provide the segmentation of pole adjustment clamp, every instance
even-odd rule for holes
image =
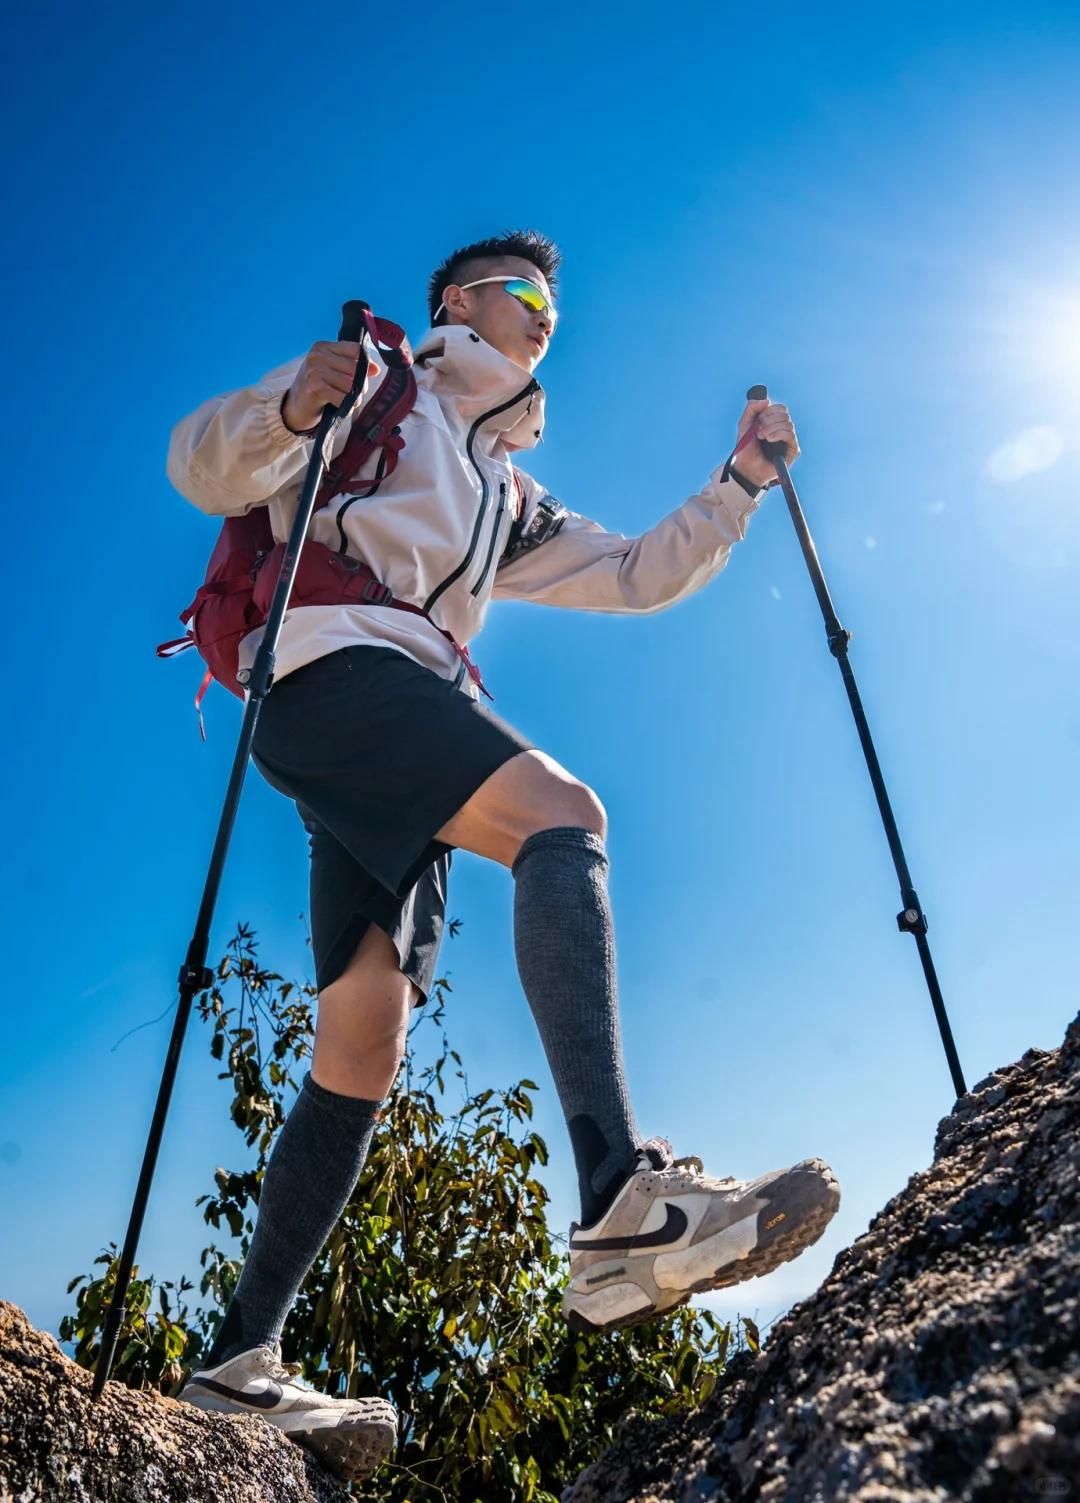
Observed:
[[[830,651],[837,658],[846,655],[848,646],[852,639],[852,633],[838,625],[836,629],[829,632],[827,638]]]
[[[212,986],[214,978],[214,971],[207,966],[199,967],[193,966],[185,962],[180,969],[178,980],[181,988],[190,989],[194,991],[206,991]]]
[[[928,927],[928,922],[920,907],[916,905],[907,907],[896,916],[899,931],[915,934],[926,934]]]

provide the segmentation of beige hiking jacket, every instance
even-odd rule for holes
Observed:
[[[647,613],[665,608],[702,587],[722,569],[757,505],[735,481],[721,482],[718,470],[701,491],[638,538],[627,538],[571,512],[552,538],[509,562],[503,558],[518,507],[511,457],[537,443],[543,430],[543,391],[534,379],[463,325],[430,331],[416,351],[417,403],[401,425],[405,443],[397,467],[369,500],[340,496],[314,517],[309,536],[364,560],[397,597],[425,608],[434,622],[464,646],[480,631],[490,599],[514,599],[602,612]],[[173,430],[167,469],[172,485],[209,516],[226,517],[268,504],[275,538],[286,538],[313,444],[285,428],[279,408],[301,362],[297,359],[265,376],[257,385],[205,402]],[[370,642],[393,647],[475,694],[459,656],[443,635],[421,616],[372,605],[295,607],[286,613],[277,654],[276,678],[340,647]],[[519,468],[526,524],[548,495],[544,488]],[[241,664],[250,664],[262,629],[242,643]],[[343,446],[349,426],[343,424],[334,452]]]

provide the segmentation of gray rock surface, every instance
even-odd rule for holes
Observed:
[[[934,1162],[885,1207],[862,1238],[840,1255],[824,1285],[776,1326],[758,1359],[740,1353],[702,1408],[660,1423],[629,1419],[614,1446],[565,1493],[565,1503],[919,1503],[1018,1503],[1029,1498],[1080,1496],[1080,1018],[1056,1052],[1032,1051],[976,1086],[939,1125]]]
[[[939,1126],[934,1162],[885,1207],[862,1238],[840,1255],[822,1288],[775,1327],[760,1358],[737,1357],[703,1408],[661,1423],[630,1419],[616,1444],[567,1491],[567,1503],[1007,1503],[1080,1493],[1080,1018],[1056,1052],[1033,1051],[979,1083]],[[204,1414],[156,1394],[110,1385],[97,1405],[90,1402],[91,1379],[13,1306],[0,1302],[0,1503],[325,1503],[345,1503],[349,1495],[308,1456],[261,1420]]]
[[[206,1414],[152,1392],[136,1392],[110,1382],[98,1402],[90,1402],[91,1375],[69,1360],[52,1337],[36,1331],[18,1308],[0,1300],[0,1503],[349,1503],[346,1490],[327,1476],[307,1454],[261,1419]]]

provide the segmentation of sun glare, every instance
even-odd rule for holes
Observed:
[[[1021,379],[1037,383],[1045,382],[1047,402],[1054,408],[1067,408],[1075,418],[1080,418],[1080,283],[1065,287],[1029,286],[1021,291],[1006,318],[1006,340],[1008,355],[1015,363],[1014,375]]]
[[[994,315],[986,321],[992,348],[991,366],[1008,392],[1018,422],[984,458],[973,498],[979,525],[995,549],[1015,563],[1042,568],[1070,567],[1080,562],[1080,482],[1075,461],[1080,448],[1080,280],[1056,286],[1011,280],[1009,286],[998,286]]]

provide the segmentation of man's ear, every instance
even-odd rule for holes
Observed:
[[[467,319],[467,300],[461,287],[456,284],[451,284],[443,291],[443,303],[447,310],[447,317],[450,322],[455,318],[463,321]]]

